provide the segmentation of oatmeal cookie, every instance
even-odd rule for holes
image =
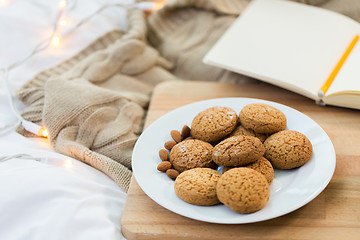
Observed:
[[[257,133],[270,134],[283,130],[285,130],[287,123],[286,115],[282,112],[276,108],[266,104],[255,103],[253,104],[248,104],[240,111],[239,118],[242,126],[253,130]]]
[[[176,195],[183,200],[191,204],[197,205],[208,206],[214,205],[219,203],[216,192],[216,185],[221,175],[220,173],[215,170],[208,168],[195,168],[183,172],[179,175],[177,177],[175,181],[174,188]]]
[[[213,148],[214,147],[210,144],[201,140],[195,139],[183,141],[177,144],[171,149],[169,158],[172,165],[174,169],[178,170],[180,172],[194,168],[201,167],[211,168],[215,168],[217,166],[213,161],[211,156]]]
[[[252,169],[248,168],[241,167],[239,168],[234,168],[229,170],[222,175],[218,181],[216,188],[217,195],[219,200],[225,205],[229,207],[234,211],[240,213],[251,213],[257,211],[261,209],[265,206],[269,199],[270,193],[269,185],[267,181],[264,176],[260,173]]]
[[[196,115],[192,122],[191,127],[191,134],[194,138],[209,142],[213,142],[221,139],[232,132],[236,126],[238,118],[236,112],[232,108],[216,106],[216,107],[209,108],[203,111]]]
[[[236,136],[228,138],[222,141],[215,146],[212,152],[212,158],[215,163],[219,165],[228,166],[239,166],[247,164],[255,161],[262,157],[265,151],[265,149],[263,145],[259,139],[255,137],[248,136],[244,136],[240,135],[241,136]]]
[[[272,164],[274,168],[283,169],[290,169],[302,166],[311,158],[313,150],[312,145],[309,139],[303,134],[299,132],[292,130],[286,130],[278,132],[272,135],[264,142],[265,152],[264,157],[268,159]]]

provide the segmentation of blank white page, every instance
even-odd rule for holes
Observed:
[[[355,92],[360,93],[360,42],[359,40],[352,50],[350,54],[344,63],[342,67],[325,95],[326,96],[333,94],[346,92],[350,93],[351,92]],[[360,28],[359,31],[360,34]]]
[[[318,98],[317,93],[347,48],[359,28],[359,23],[343,15],[316,7],[288,1],[278,0],[254,0],[230,27],[208,53],[203,62],[227,69],[278,85],[314,99]]]

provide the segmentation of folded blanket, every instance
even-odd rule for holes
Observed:
[[[134,9],[128,11],[128,31],[125,33],[118,31],[111,32],[100,38],[75,56],[59,65],[38,74],[23,86],[18,92],[18,98],[28,106],[23,113],[23,118],[44,126],[49,130],[49,140],[55,150],[80,160],[105,173],[124,189],[128,189],[131,176],[131,156],[133,147],[142,129],[142,125],[152,90],[157,84],[165,81],[190,80],[233,82],[255,81],[247,77],[203,64],[202,59],[205,54],[248,4],[249,0],[174,0],[167,3],[164,8],[146,18],[141,11]],[[318,5],[348,15],[356,20],[360,19],[360,2],[356,0],[305,0],[300,2]],[[18,131],[25,136],[32,136],[19,126]]]
[[[142,124],[153,87],[160,82],[175,80],[174,76],[167,71],[172,65],[160,56],[156,50],[145,43],[146,28],[143,13],[137,10],[128,11],[129,31],[124,34],[120,32],[112,32],[102,37],[74,57],[53,68],[40,73],[22,87],[18,92],[18,97],[28,106],[22,114],[25,119],[43,125],[48,129],[50,143],[55,150],[80,160],[105,173],[127,191],[131,176],[131,156],[133,147],[142,129]],[[23,128],[17,130],[24,135],[29,135]]]

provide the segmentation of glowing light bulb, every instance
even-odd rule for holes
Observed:
[[[41,137],[48,137],[48,131],[47,129],[36,124],[32,122],[25,120],[22,121],[22,126],[23,126],[25,130]]]
[[[165,5],[166,1],[167,0],[159,0],[155,2],[148,1],[150,2],[140,2],[136,4],[136,8],[137,8],[146,12],[152,12],[160,9]]]
[[[65,0],[60,0],[58,4],[58,8],[61,10],[62,10],[66,7],[67,3],[67,1]]]
[[[72,168],[72,164],[71,160],[67,159],[65,159],[63,163],[63,167],[68,168],[66,169],[71,169]]]
[[[0,7],[9,5],[9,1],[7,0],[0,0]]]
[[[46,138],[48,137],[48,130],[46,128],[42,127],[41,127],[38,132],[38,135],[43,137]]]
[[[160,9],[163,8],[164,4],[165,5],[166,0],[161,0],[163,1],[157,1],[154,6],[153,10],[155,11]]]
[[[52,38],[51,43],[53,46],[58,46],[60,44],[61,40],[61,38],[57,35],[56,35]]]
[[[68,20],[65,18],[61,18],[58,23],[60,26],[64,26],[68,24]]]

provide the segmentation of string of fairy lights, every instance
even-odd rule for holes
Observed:
[[[99,14],[106,9],[112,7],[120,7],[126,9],[136,8],[144,11],[151,12],[156,10],[162,7],[164,1],[157,1],[155,2],[147,1],[129,4],[116,3],[106,4],[103,5],[94,12],[73,25],[66,28],[63,27],[69,25],[69,21],[66,15],[72,8],[75,4],[75,0],[60,0],[57,5],[57,9],[54,22],[51,26],[52,30],[50,35],[42,41],[38,43],[28,55],[21,59],[9,65],[9,66],[0,68],[0,73],[2,73],[3,82],[7,91],[9,104],[13,112],[17,118],[17,122],[0,128],[0,135],[10,132],[20,124],[29,132],[41,137],[48,137],[48,131],[44,126],[40,126],[32,122],[25,120],[21,115],[21,114],[14,104],[16,97],[11,90],[9,82],[9,72],[23,64],[40,52],[45,50],[50,46],[59,46],[62,42],[63,39],[67,37],[83,25],[91,20],[95,16]],[[10,5],[10,0],[0,0],[0,7],[4,7]]]

